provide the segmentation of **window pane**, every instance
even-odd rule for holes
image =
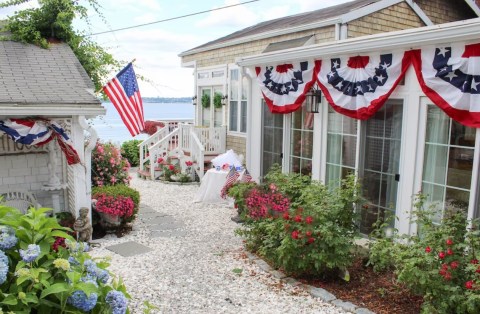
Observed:
[[[450,139],[450,144],[452,145],[470,147],[474,147],[475,145],[475,134],[473,129],[462,125],[456,121],[452,120],[452,127]],[[467,130],[468,128],[469,132],[467,134]]]
[[[426,135],[426,142],[431,143],[447,144],[448,134],[449,130],[450,120],[447,115],[443,113],[441,109],[435,106],[428,106],[427,118]]]
[[[466,149],[451,147],[449,155],[449,161],[447,177],[447,185],[460,188],[469,189],[471,183],[473,163],[473,149]]]
[[[339,165],[341,164],[342,142],[342,136],[338,134],[329,134],[327,137],[327,162],[329,163],[333,163]]]
[[[351,167],[355,167],[356,153],[356,145],[357,137],[355,136],[348,136],[344,135],[343,138],[343,150],[342,148],[343,153],[342,164]]]
[[[230,101],[230,106],[229,111],[230,115],[229,120],[229,130],[232,131],[238,131],[238,101]]]
[[[446,169],[448,154],[448,147],[431,144],[426,144],[425,151],[424,167],[423,176],[423,180],[427,182],[441,184],[445,184]]]
[[[240,128],[240,132],[242,132],[246,133],[247,131],[247,102],[245,101],[241,101],[241,117],[240,124],[241,122]]]
[[[233,69],[231,70],[230,71],[230,95],[229,99],[232,100],[238,100],[239,96],[238,94],[239,84],[239,73],[238,69]]]

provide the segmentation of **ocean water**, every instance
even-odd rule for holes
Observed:
[[[125,141],[136,139],[142,140],[147,138],[148,134],[140,134],[134,137],[132,137],[120,117],[117,111],[111,102],[105,102],[101,104],[106,108],[106,115],[91,120],[91,124],[96,131],[100,140],[104,142],[111,142],[119,145]],[[144,109],[145,121],[149,120],[178,119],[194,119],[194,106],[190,103],[144,103]]]

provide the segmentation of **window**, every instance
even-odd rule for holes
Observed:
[[[325,183],[333,187],[339,185],[341,180],[355,171],[355,165],[357,141],[357,126],[358,124],[356,120],[340,114],[336,112],[329,106],[328,107],[327,149],[326,174]]]
[[[312,166],[313,133],[313,122],[314,114],[306,111],[306,106],[304,105],[301,110],[298,110],[292,113],[290,133],[290,172],[299,173],[311,176]]]
[[[437,223],[441,221],[445,208],[452,208],[461,210],[465,212],[468,211],[475,145],[475,129],[464,126],[451,119],[439,108],[433,105],[429,105],[427,109],[427,117],[425,147],[422,182],[422,193],[426,195],[427,199],[427,205],[435,206],[439,211],[438,215],[433,219]]]
[[[247,78],[240,79],[240,74],[238,69],[230,69],[230,84],[229,107],[229,131],[233,132],[237,132],[246,133],[247,119],[247,93],[246,89],[247,85]]]

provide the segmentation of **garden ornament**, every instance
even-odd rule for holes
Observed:
[[[92,232],[92,226],[90,222],[90,220],[88,216],[89,212],[89,208],[85,207],[81,207],[79,211],[79,216],[76,220],[73,227],[74,229],[77,233],[77,240],[80,242],[88,242],[91,240]]]

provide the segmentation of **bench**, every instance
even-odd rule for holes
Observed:
[[[25,214],[30,207],[38,208],[41,207],[38,203],[34,195],[26,191],[16,190],[14,191],[8,191],[0,192],[0,205],[2,205],[16,208]]]

